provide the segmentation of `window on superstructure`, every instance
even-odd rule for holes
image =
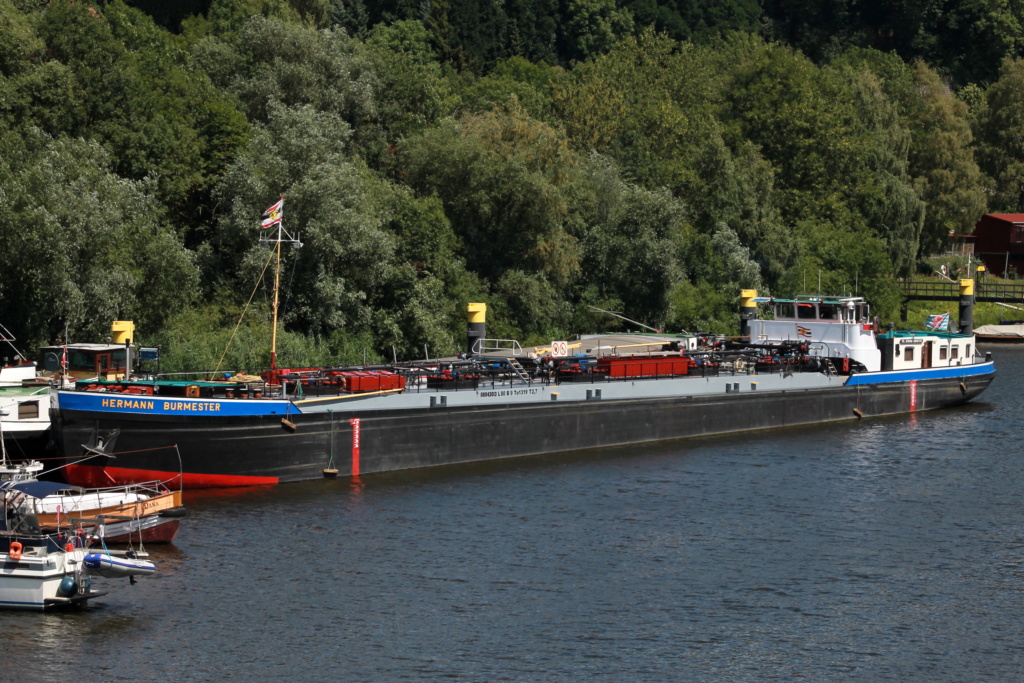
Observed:
[[[955,345],[951,347],[951,359],[956,359],[958,358],[958,354],[959,348]]]
[[[904,361],[914,361],[914,346],[904,346]]]
[[[939,348],[939,360],[946,360],[948,355],[948,347],[943,346]]]
[[[967,343],[965,351],[965,358],[970,358],[971,356],[971,345]]]
[[[38,401],[28,401],[18,404],[18,420],[29,419],[37,419],[39,416],[39,405]]]
[[[775,306],[775,317],[779,319],[789,319],[794,317],[793,304],[789,303],[777,303]]]

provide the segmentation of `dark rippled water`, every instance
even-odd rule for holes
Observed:
[[[980,402],[958,409],[909,417],[732,436],[365,479],[361,486],[330,480],[252,490],[187,495],[190,512],[173,547],[148,547],[161,569],[139,585],[97,579],[112,591],[87,611],[61,614],[0,613],[5,680],[470,680],[474,681],[875,680],[1020,680],[1024,675],[1024,511],[1021,506],[1024,349],[992,347],[1001,373]]]

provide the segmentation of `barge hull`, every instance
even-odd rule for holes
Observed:
[[[401,410],[350,409],[289,415],[285,426],[280,415],[222,416],[138,415],[64,409],[54,414],[57,452],[75,466],[68,468],[70,482],[87,486],[164,479],[176,484],[179,471],[185,488],[268,484],[321,478],[324,468],[337,469],[340,475],[356,475],[753,430],[833,422],[943,408],[967,402],[982,392],[994,378],[994,372],[963,377],[773,391],[741,390],[726,393],[635,399],[553,400],[528,403],[492,403],[484,405],[449,405]],[[114,437],[113,456],[98,455],[83,461],[83,445]]]

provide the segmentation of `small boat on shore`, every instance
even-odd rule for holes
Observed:
[[[999,324],[985,325],[979,327],[975,329],[975,333],[979,342],[990,343],[1024,343],[1024,322],[1020,321],[1007,321]]]

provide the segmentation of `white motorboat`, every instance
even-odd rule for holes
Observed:
[[[0,608],[41,610],[56,606],[80,604],[105,593],[91,590],[91,582],[83,560],[88,551],[84,543],[64,542],[58,534],[41,534],[33,514],[25,504],[28,497],[24,492],[8,489],[0,492],[2,511],[0,518]]]
[[[103,554],[91,553],[87,547],[91,538],[70,531],[66,533],[42,533],[39,529],[38,520],[28,501],[34,496],[10,485],[0,491],[0,504],[2,511],[0,518],[0,608],[40,610],[61,606],[80,605],[93,598],[105,595],[106,591],[92,590],[92,574],[107,577],[129,576],[133,584],[135,577],[154,573],[153,563],[125,554],[123,561],[106,550]],[[111,558],[106,562],[102,559],[86,562],[91,555]],[[49,482],[27,482],[13,485],[44,484]],[[102,522],[96,521],[94,525],[102,529]]]
[[[52,535],[37,535],[0,532],[0,608],[42,610],[58,606],[82,604],[88,600],[106,594],[106,591],[94,591],[84,563],[87,549],[61,546],[58,539]]]

